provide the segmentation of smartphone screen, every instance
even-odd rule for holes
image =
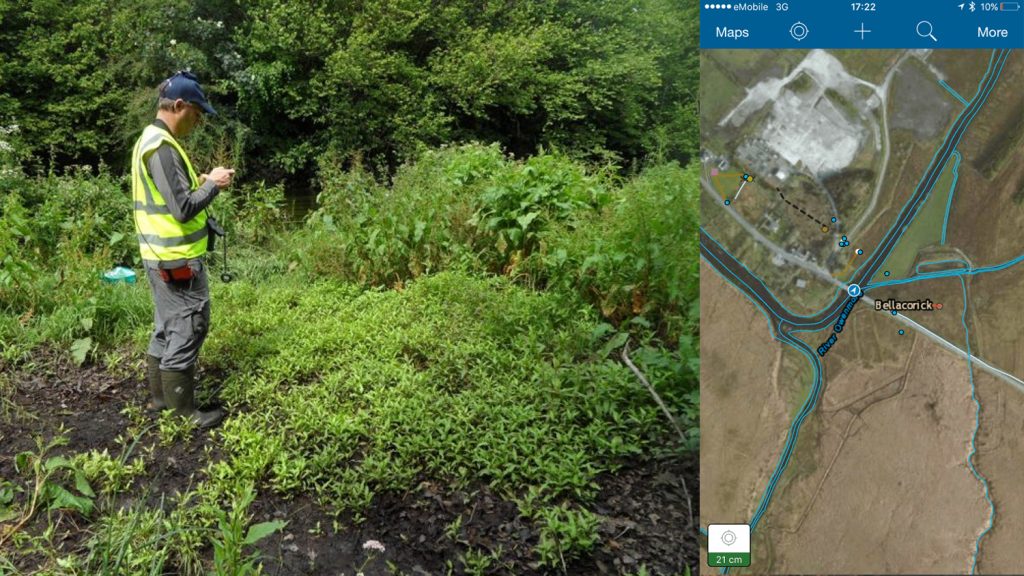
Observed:
[[[702,3],[701,8],[701,493],[702,573],[792,574],[1021,573],[1024,569],[1024,326],[1024,16],[1018,2],[959,2],[943,1]]]

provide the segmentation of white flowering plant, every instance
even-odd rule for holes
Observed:
[[[20,172],[20,159],[21,147],[18,140],[18,136],[20,129],[19,125],[15,123],[9,124],[0,124],[0,176],[14,175]]]

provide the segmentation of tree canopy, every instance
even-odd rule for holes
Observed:
[[[697,80],[695,7],[673,0],[536,0],[529,2],[465,0],[322,0],[300,3],[271,0],[170,3],[153,0],[82,0],[67,2],[40,0],[0,2],[0,125],[18,125],[27,148],[24,160],[40,169],[60,169],[69,164],[106,164],[122,170],[138,130],[155,111],[155,85],[178,69],[190,69],[199,76],[220,115],[193,144],[209,157],[228,154],[248,165],[251,174],[271,178],[309,173],[320,157],[361,162],[384,174],[425,148],[453,141],[497,142],[519,157],[550,147],[582,158],[628,165],[651,156],[686,161],[696,148],[696,121],[692,90]]]

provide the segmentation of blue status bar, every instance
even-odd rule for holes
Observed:
[[[701,49],[752,48],[913,49],[953,48],[958,49],[1024,48],[1024,13],[1019,2],[961,2],[957,0],[893,0],[877,2],[855,2],[831,0],[800,0],[783,2],[701,2]]]

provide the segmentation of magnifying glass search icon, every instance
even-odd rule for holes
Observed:
[[[921,37],[930,37],[933,41],[937,42],[937,38],[933,34],[933,28],[932,24],[928,21],[924,20],[919,22],[916,27],[917,34]]]

